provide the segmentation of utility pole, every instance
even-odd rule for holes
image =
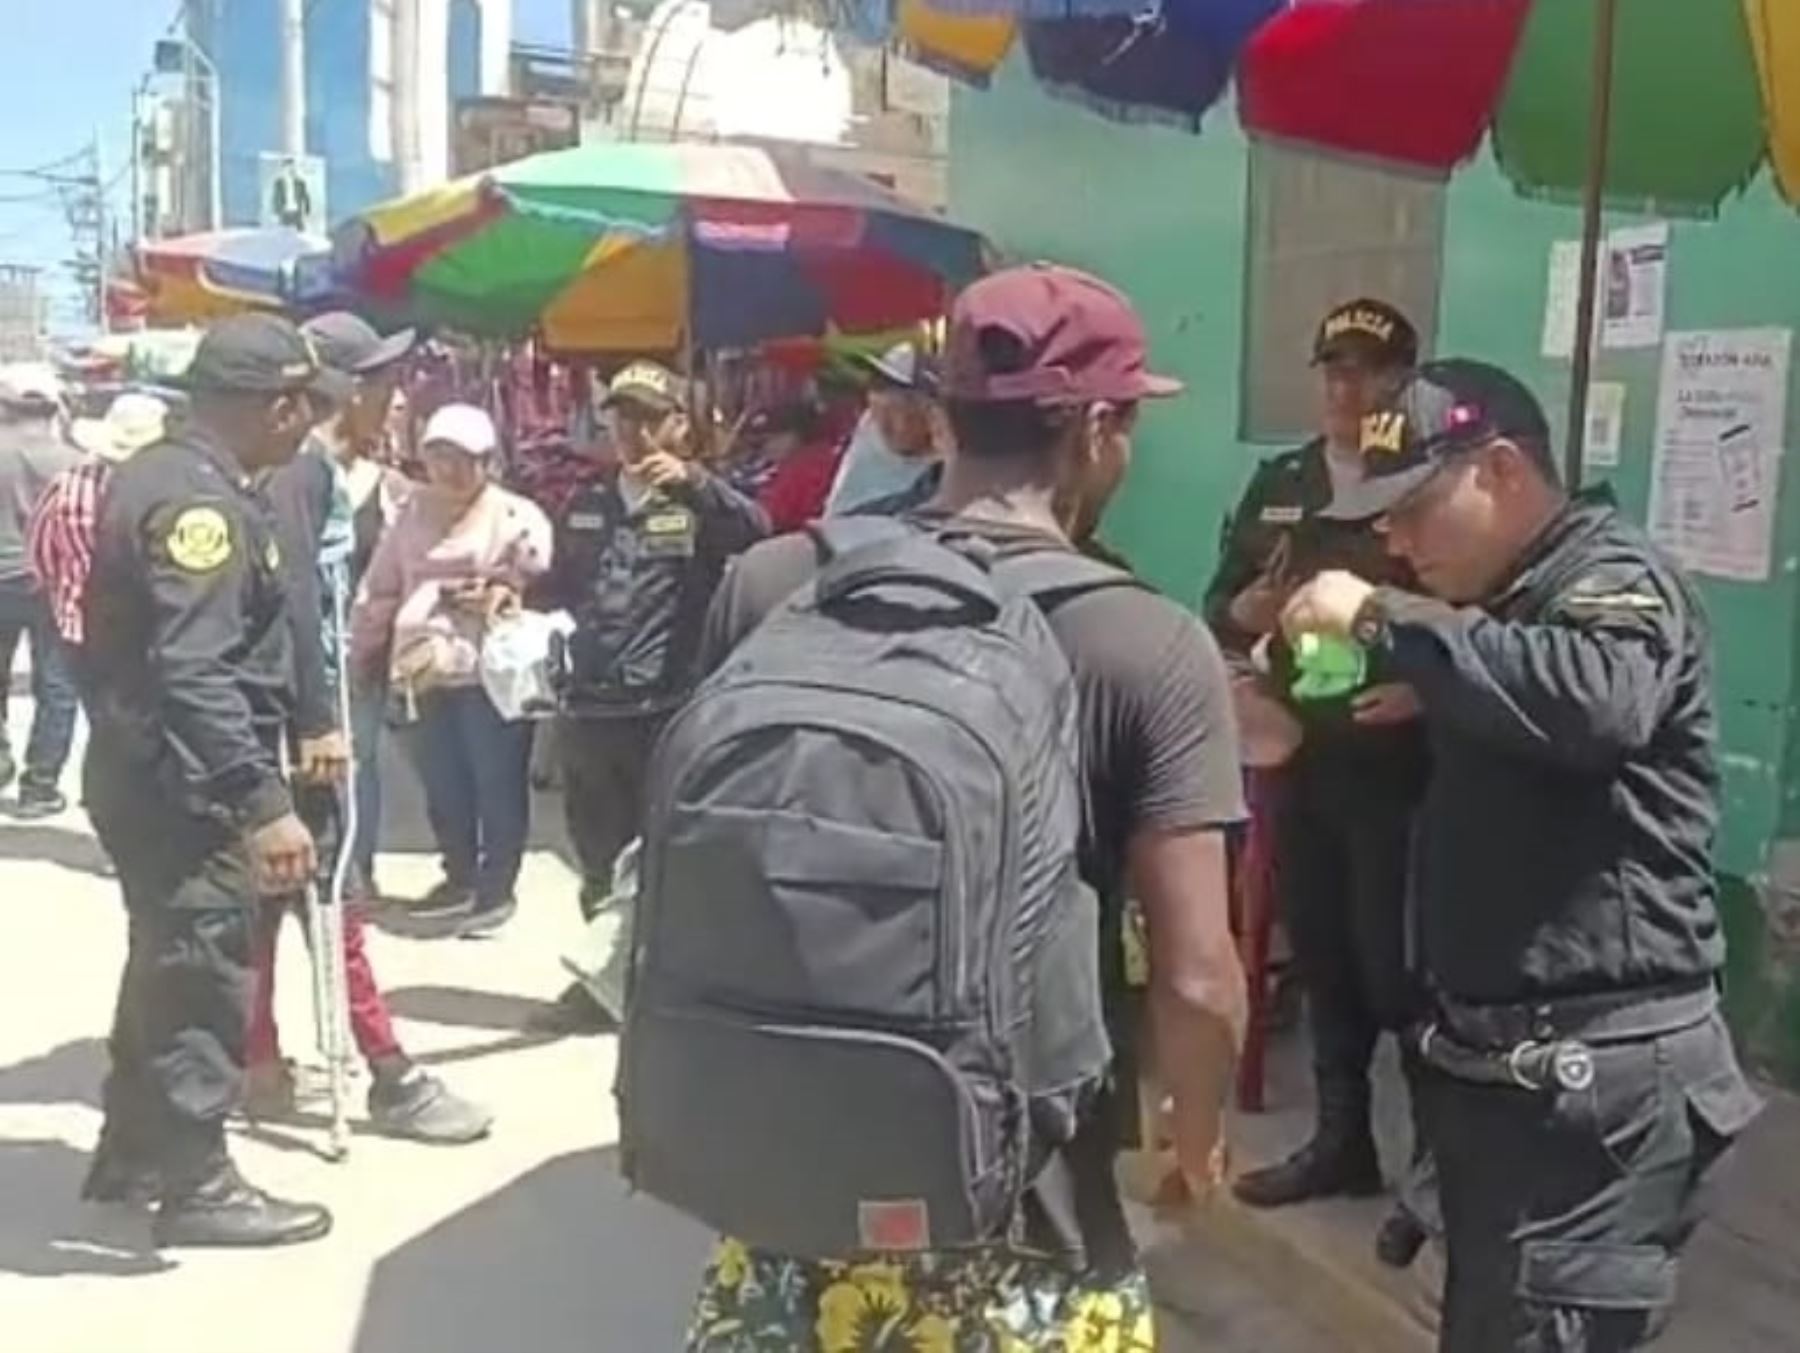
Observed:
[[[110,331],[109,289],[112,254],[107,196],[108,192],[100,133],[96,130],[92,145],[94,184],[95,250],[96,271],[95,278],[95,307],[97,320],[102,334]]]
[[[282,152],[287,156],[297,158],[306,155],[306,91],[305,0],[281,0],[281,28],[280,35],[282,60],[281,103]]]
[[[395,0],[393,11],[393,84],[392,99],[393,137],[399,189],[402,194],[410,194],[424,189],[423,150],[419,117],[419,94],[420,0]]]

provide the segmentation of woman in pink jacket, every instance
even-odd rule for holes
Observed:
[[[378,679],[385,668],[396,696],[418,715],[410,740],[425,792],[428,816],[443,857],[445,879],[426,900],[419,913],[459,919],[460,935],[489,935],[503,926],[516,909],[514,893],[528,834],[531,724],[503,719],[480,685],[479,664],[482,639],[490,620],[517,607],[526,584],[549,568],[553,529],[536,505],[490,481],[489,470],[499,442],[493,421],[478,407],[454,404],[438,409],[425,428],[420,447],[428,479],[381,540],[363,581],[352,620],[351,661],[364,679]]]

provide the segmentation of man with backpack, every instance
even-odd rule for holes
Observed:
[[[1242,814],[1228,677],[1214,643],[1193,616],[1078,550],[1125,473],[1138,404],[1180,388],[1147,372],[1144,328],[1122,295],[1077,271],[1044,265],[998,273],[964,293],[952,319],[945,384],[956,442],[938,498],[903,521],[853,517],[755,547],[738,562],[712,608],[703,665],[712,674],[670,724],[651,768],[632,992],[620,1063],[624,1169],[637,1186],[731,1235],[706,1276],[688,1348],[698,1353],[857,1348],[878,1328],[887,1348],[1152,1348],[1152,1313],[1111,1172],[1127,1087],[1113,1085],[1108,1015],[1123,995],[1122,915],[1128,892],[1143,905],[1152,955],[1151,1019],[1181,1171],[1196,1191],[1211,1182],[1228,1073],[1244,1020],[1242,975],[1228,929],[1223,829]]]

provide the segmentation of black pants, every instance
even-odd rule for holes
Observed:
[[[567,828],[583,879],[582,899],[586,914],[610,891],[614,863],[625,847],[643,831],[647,787],[645,781],[651,755],[666,718],[660,715],[605,719],[565,716],[558,724],[559,753],[563,779]]]
[[[94,826],[120,877],[129,919],[128,956],[120,984],[110,1043],[112,1067],[104,1092],[102,1146],[134,1164],[160,1171],[171,1193],[197,1181],[226,1158],[225,1120],[240,1098],[247,1026],[253,992],[252,921],[255,893],[251,859],[240,833],[183,811],[156,777],[99,750],[89,751],[85,795]]]
[[[1596,1047],[1594,1083],[1585,1090],[1548,1095],[1454,1081],[1427,1070],[1417,1090],[1437,1160],[1448,1247],[1448,1269],[1440,1347],[1443,1353],[1619,1353],[1644,1347],[1660,1332],[1674,1298],[1678,1256],[1701,1215],[1706,1177],[1759,1109],[1759,1101],[1738,1071],[1724,1020],[1716,1017],[1687,1030],[1653,1039]]]
[[[1424,778],[1419,759],[1397,749],[1393,757],[1327,747],[1304,750],[1286,776],[1277,810],[1277,877],[1281,904],[1308,997],[1316,1076],[1322,1103],[1354,1112],[1368,1105],[1370,1061],[1380,1032],[1402,1026],[1417,1007],[1415,987],[1407,972],[1405,899],[1413,815]]]

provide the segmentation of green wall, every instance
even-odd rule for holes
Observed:
[[[1157,363],[1190,384],[1187,397],[1149,413],[1139,439],[1137,464],[1106,531],[1158,585],[1181,599],[1196,601],[1213,564],[1220,524],[1259,456],[1271,450],[1237,440],[1244,302],[1246,146],[1226,100],[1200,134],[1116,124],[1045,95],[1015,59],[986,91],[956,90],[952,114],[950,184],[953,214],[982,229],[1011,257],[1056,259],[1089,268],[1126,289],[1144,313]],[[1717,634],[1727,818],[1721,846],[1739,1021],[1766,1062],[1800,1080],[1800,918],[1783,927],[1770,917],[1800,880],[1767,877],[1771,845],[1800,833],[1800,740],[1790,736],[1800,658],[1800,465],[1786,457],[1770,582],[1755,585],[1701,580]],[[1558,429],[1566,418],[1568,364],[1539,356],[1549,245],[1580,234],[1578,211],[1517,196],[1485,153],[1453,179],[1449,192],[1438,352],[1498,361],[1534,385]],[[1761,181],[1713,221],[1674,224],[1667,313],[1670,328],[1800,326],[1800,218]],[[1613,484],[1626,508],[1641,519],[1647,501],[1660,353],[1602,353],[1596,377],[1628,384],[1625,443]],[[1800,441],[1800,382],[1790,394],[1790,448]],[[1608,226],[1644,219],[1619,213]]]

